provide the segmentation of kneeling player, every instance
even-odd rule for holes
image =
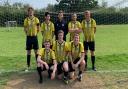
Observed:
[[[37,63],[38,61],[37,65],[37,69],[40,79],[39,78],[39,83],[42,83],[43,79],[42,78],[42,73],[41,75],[42,71],[47,70],[48,70],[48,72],[49,78],[54,79],[55,78],[55,74],[57,65],[55,58],[55,55],[54,50],[53,52],[50,48],[50,40],[48,40],[44,42],[44,44],[45,48],[41,48],[38,53]]]
[[[78,80],[81,81],[82,79],[82,73],[84,69],[85,65],[84,56],[84,48],[82,43],[80,42],[79,41],[79,34],[75,34],[74,37],[73,41],[70,43],[69,48],[70,54],[69,52],[70,56],[70,60],[69,65],[70,70],[68,71],[72,72],[70,74],[70,78],[73,78],[74,76],[74,72],[78,67],[79,69]]]
[[[59,30],[58,33],[58,40],[56,40],[53,44],[53,49],[55,52],[56,59],[58,64],[57,67],[57,74],[59,79],[61,79],[63,71],[64,73],[64,81],[67,85],[68,83],[68,76],[67,78],[68,74],[68,69],[69,71],[68,66],[68,62],[67,58],[68,50],[68,46],[67,41],[66,43],[63,39],[64,35],[64,32],[61,30]]]

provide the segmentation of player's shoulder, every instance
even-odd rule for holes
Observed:
[[[80,21],[76,21],[76,23],[80,24]]]
[[[46,49],[44,48],[40,48],[39,51],[44,51]]]
[[[95,22],[95,19],[93,18],[91,18],[91,21]]]
[[[83,43],[81,42],[78,43],[81,45],[83,45]]]

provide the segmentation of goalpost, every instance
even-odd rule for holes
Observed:
[[[17,28],[17,22],[15,21],[6,21],[5,23],[6,27],[9,31]]]

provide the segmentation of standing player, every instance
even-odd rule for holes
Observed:
[[[71,16],[72,22],[71,20],[68,24],[68,31],[70,34],[70,41],[72,41],[75,33],[79,33],[78,34],[82,32],[82,29],[81,24],[78,20],[77,22],[77,14],[75,13],[74,12]]]
[[[74,38],[72,42],[71,42],[69,47],[70,55],[69,69],[70,67],[69,71],[71,72],[70,75],[71,73],[70,77],[73,78],[74,76],[74,72],[78,67],[79,69],[78,80],[81,81],[82,79],[82,73],[84,70],[85,65],[84,56],[84,47],[82,43],[80,42],[79,41],[80,37],[79,34],[74,34]]]
[[[55,28],[54,30],[54,25],[50,20],[50,13],[49,12],[45,12],[45,21],[41,24],[41,28],[42,32],[41,30],[43,38],[42,43],[42,47],[44,47],[44,41],[50,39],[51,44],[51,46],[53,42],[52,41],[54,36],[54,32]]]
[[[27,57],[27,66],[28,66],[26,70],[24,71],[28,71],[28,70],[30,67],[31,51],[31,49],[34,49],[36,60],[37,58],[37,53],[39,46],[38,48],[38,43],[37,34],[39,31],[39,26],[40,28],[39,23],[39,19],[38,18],[34,16],[34,9],[31,7],[29,7],[28,10],[28,16],[29,17],[25,18],[24,23],[24,31],[26,35],[26,43]]]
[[[54,26],[55,24],[55,31],[56,41],[58,38],[58,32],[59,30],[63,30],[64,34],[64,41],[66,41],[66,36],[68,32],[67,28],[68,30],[68,28],[67,24],[63,18],[64,18],[63,11],[59,11],[58,15],[58,19],[55,23]]]
[[[58,40],[55,41],[53,45],[53,49],[55,52],[56,59],[58,64],[57,66],[57,70],[58,78],[61,79],[63,71],[64,73],[64,81],[67,85],[68,83],[68,70],[69,72],[68,65],[68,58],[67,60],[68,56],[67,58],[68,54],[68,46],[67,41],[66,43],[63,39],[64,35],[64,32],[61,30],[59,30],[58,33]]]
[[[42,83],[43,81],[42,75],[42,71],[47,70],[48,72],[48,77],[52,79],[56,78],[55,77],[55,73],[57,68],[56,69],[57,65],[55,58],[55,55],[54,50],[53,52],[50,48],[50,40],[46,40],[44,43],[45,48],[41,48],[39,51],[37,61],[37,69],[40,79],[39,78],[39,83]]]
[[[95,48],[95,41],[94,37],[95,39],[96,27],[96,21],[95,20],[91,18],[91,14],[90,11],[87,10],[87,12],[86,10],[84,14],[85,18],[82,22],[82,28],[85,40],[84,42],[85,56],[85,60],[87,64],[87,56],[88,48],[89,48],[91,55],[92,66],[92,70],[96,71],[95,62],[95,52],[94,54]],[[85,67],[87,70],[87,65]]]

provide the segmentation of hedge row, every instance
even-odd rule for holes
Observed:
[[[96,13],[92,14],[92,16],[96,21],[98,25],[103,24],[128,24],[128,12],[127,14],[121,13]],[[25,17],[27,16],[25,12],[14,12],[16,13],[9,12],[1,13],[0,11],[0,26],[5,26],[5,22],[8,21],[17,21],[18,26],[23,26],[23,22]],[[44,19],[43,16],[44,18],[44,14],[43,12],[40,12],[36,13],[36,16],[40,19],[41,23]],[[55,22],[57,18],[57,14],[55,14],[51,13],[51,19],[54,23]],[[70,14],[65,14],[65,18],[67,22],[68,21],[70,20]],[[83,15],[79,14],[78,15],[78,19],[80,22],[83,18]]]

